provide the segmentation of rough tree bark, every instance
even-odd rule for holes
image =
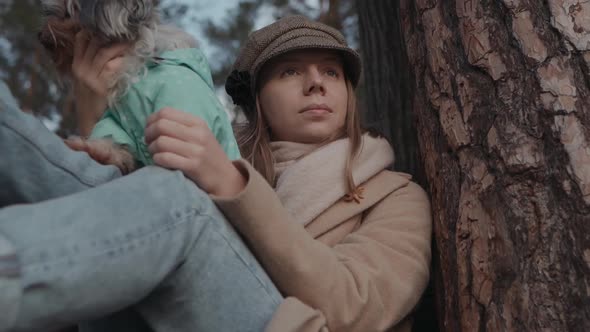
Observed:
[[[590,3],[576,0],[400,0],[401,24],[414,81],[413,110],[417,118],[418,138],[433,204],[435,236],[441,262],[440,281],[443,286],[437,289],[439,321],[443,331],[590,331],[590,142]],[[390,1],[374,1],[383,6]]]

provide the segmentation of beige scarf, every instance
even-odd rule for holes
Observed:
[[[271,148],[275,159],[276,183],[276,192],[284,206],[297,222],[306,225],[328,208],[348,194],[345,173],[346,164],[350,143],[349,139],[341,139],[320,147],[317,145],[288,142],[271,142]],[[373,138],[366,134],[362,138],[361,148],[352,168],[354,183],[358,185],[363,183],[390,165],[394,161],[393,151],[389,143],[384,138]]]

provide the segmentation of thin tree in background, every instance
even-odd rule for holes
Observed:
[[[386,136],[392,143],[395,153],[394,169],[412,174],[415,180],[426,188],[426,182],[422,166],[418,157],[419,151],[414,119],[411,102],[412,84],[410,73],[407,69],[408,63],[405,50],[403,37],[400,30],[399,1],[371,1],[357,0],[356,5],[360,35],[360,48],[363,59],[364,72],[363,87],[365,108],[362,113],[365,125]],[[434,301],[434,294],[432,280],[414,314],[413,331],[426,332],[435,331],[437,327],[436,315]],[[438,265],[434,264],[431,280],[436,279]],[[433,245],[433,257],[436,258],[436,247]]]
[[[213,66],[212,71],[214,83],[218,86],[223,86],[225,79],[231,70],[236,55],[237,55],[242,44],[247,38],[250,32],[254,30],[255,25],[258,15],[258,11],[264,2],[259,0],[257,1],[241,1],[236,8],[229,11],[227,15],[220,24],[215,23],[211,20],[208,20],[203,23],[203,31],[210,43],[216,50],[214,58],[210,60]]]
[[[57,112],[57,105],[63,102],[65,94],[52,66],[51,61],[36,39],[38,29],[41,23],[39,0],[20,0],[7,2],[0,5],[0,30],[2,34],[0,38],[0,77],[7,82],[22,108],[39,116],[50,117]]]
[[[420,183],[424,184],[421,167],[418,158],[418,145],[413,116],[409,99],[411,94],[412,84],[409,71],[405,70],[408,64],[399,22],[399,1],[367,1],[357,0],[356,4],[359,17],[360,43],[360,49],[363,56],[365,99],[366,110],[362,113],[366,124],[388,137],[391,141],[395,152],[395,170],[409,173],[418,178]]]
[[[320,0],[320,15],[318,20],[330,25],[339,30],[342,30],[342,21],[340,9],[340,0]]]

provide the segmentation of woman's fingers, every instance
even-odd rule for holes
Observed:
[[[166,136],[160,136],[149,145],[148,149],[152,155],[167,152],[175,154],[186,158],[191,159],[198,163],[198,160],[202,157],[204,150],[203,146],[172,137]]]
[[[178,110],[168,107],[166,107],[150,115],[147,120],[147,126],[148,126],[160,120],[164,119],[180,123],[186,126],[191,127],[197,127],[207,125],[204,120],[194,115]]]
[[[146,144],[150,144],[159,137],[163,136],[167,136],[195,143],[199,143],[202,138],[199,127],[191,127],[177,121],[165,119],[161,119],[156,122],[154,122],[147,126],[145,132],[145,140]]]
[[[101,85],[103,90],[106,91],[111,87],[118,73],[122,70],[124,63],[124,57],[119,57],[109,61],[104,65],[102,70],[98,75],[97,80]]]
[[[69,138],[64,140],[64,142],[67,146],[73,150],[78,151],[86,151],[86,142],[82,138],[74,137],[73,138]]]
[[[80,31],[75,35],[74,50],[74,64],[79,64],[82,60],[89,42],[88,34],[84,31]]]
[[[112,150],[112,143],[108,141],[102,140],[87,140],[77,137],[65,139],[64,143],[73,150],[82,152],[86,152],[91,158],[100,163],[104,164],[110,158]]]
[[[83,62],[91,66],[94,66],[95,58],[100,50],[100,46],[99,42],[97,38],[92,38],[87,45],[83,57]]]
[[[82,31],[75,36],[74,55],[74,60],[72,66],[72,71],[75,79],[88,87],[97,94],[102,96],[106,95],[107,91],[116,75],[122,70],[124,63],[123,56],[130,46],[127,44],[121,43],[106,47],[102,47],[97,38],[89,39],[89,33]]]
[[[238,191],[244,184],[244,180],[227,156],[206,123],[200,118],[190,114],[170,108],[165,108],[149,117],[145,132],[146,142],[155,164],[167,168],[180,170],[189,178],[205,191],[211,193],[224,193],[233,187],[232,193]],[[226,186],[229,182],[232,186]],[[240,186],[236,185],[238,181]]]
[[[119,56],[110,60],[105,64],[104,65],[101,74],[111,76],[120,72],[124,64],[125,59],[123,56]]]
[[[107,141],[101,140],[93,140],[87,142],[87,153],[96,161],[102,164],[110,164],[110,160],[114,159],[113,156],[114,150],[113,143]]]
[[[190,160],[182,156],[169,152],[161,152],[153,155],[153,159],[155,164],[162,167],[173,170],[177,170],[186,171],[191,164]]]
[[[105,68],[111,61],[122,58],[131,46],[125,43],[120,43],[110,46],[101,48],[95,55],[92,60],[93,67],[97,69],[99,73],[105,70]]]

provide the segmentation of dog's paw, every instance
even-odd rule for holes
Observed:
[[[64,141],[71,149],[86,152],[93,159],[99,163],[105,165],[112,165],[118,167],[124,175],[134,171],[137,167],[135,160],[130,152],[123,146],[117,144],[107,139],[90,139],[86,140],[81,138],[70,138]]]

